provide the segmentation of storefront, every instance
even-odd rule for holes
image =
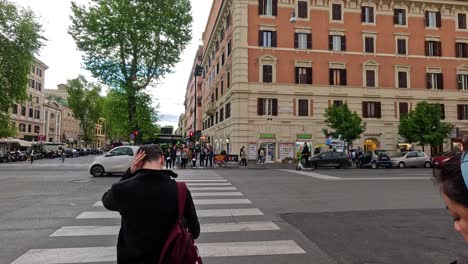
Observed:
[[[296,153],[295,158],[298,158],[302,153],[303,148],[305,143],[306,143],[312,155],[314,152],[314,151],[312,139],[312,135],[310,134],[297,134],[296,137]]]
[[[265,161],[270,163],[275,162],[276,158],[276,134],[260,134],[259,141],[259,146],[265,150],[266,156]]]
[[[380,141],[378,139],[374,138],[367,138],[364,142],[364,151],[369,151],[376,150],[380,148]]]

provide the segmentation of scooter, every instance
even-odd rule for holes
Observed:
[[[311,163],[309,161],[309,165],[307,168],[306,163],[304,158],[301,158],[298,163],[296,167],[296,171],[297,170],[299,171],[303,169],[306,170],[312,171],[316,168],[314,167],[310,167]]]

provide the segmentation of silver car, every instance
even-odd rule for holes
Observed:
[[[393,165],[396,166],[400,168],[411,167],[422,167],[429,168],[432,166],[430,158],[423,152],[419,151],[411,151],[407,152],[404,152],[393,155],[391,158]]]

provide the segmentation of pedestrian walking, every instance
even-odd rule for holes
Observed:
[[[205,161],[206,157],[206,153],[205,149],[202,149],[200,153],[200,158],[199,162],[200,168],[203,168],[204,166]]]
[[[35,156],[34,151],[34,149],[31,149],[30,156],[30,162],[32,163],[30,163],[32,166],[34,159],[34,154]]]
[[[241,159],[241,166],[246,167],[247,165],[247,153],[245,149],[245,147],[244,145],[241,149],[240,153]]]
[[[177,153],[177,149],[176,145],[174,145],[170,152],[171,161],[172,169],[175,169]]]
[[[208,161],[210,164],[210,168],[214,167],[213,166],[213,161],[214,155],[213,150],[211,146],[209,146],[207,150],[207,154],[206,165],[205,167],[208,167]]]
[[[304,159],[305,159],[305,164],[306,168],[309,168],[310,166],[309,162],[310,152],[309,148],[306,142],[305,141],[302,151],[301,155],[302,154],[301,158]]]
[[[184,147],[181,152],[181,165],[182,169],[185,169],[186,168],[187,160],[188,150]]]
[[[265,153],[266,154],[264,149],[265,148],[261,147],[260,146],[259,153],[260,164],[264,165],[265,163],[265,155],[266,157]]]
[[[183,221],[193,238],[197,239],[200,233],[200,226],[191,194],[189,190],[178,185],[172,178],[178,177],[173,171],[163,170],[164,156],[158,145],[143,145],[139,149],[130,169],[126,171],[118,183],[113,184],[111,188],[102,196],[103,206],[109,210],[119,212],[122,218],[122,222],[119,233],[117,245],[117,263],[122,264],[145,263],[160,263],[161,256],[169,237],[169,232],[175,227],[179,220]],[[181,191],[186,193],[185,201],[180,203],[184,205],[183,215],[178,218],[179,212],[178,198]]]

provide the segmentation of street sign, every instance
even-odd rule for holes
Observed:
[[[133,140],[135,139],[135,135],[133,134],[134,133],[130,134],[130,139]]]

